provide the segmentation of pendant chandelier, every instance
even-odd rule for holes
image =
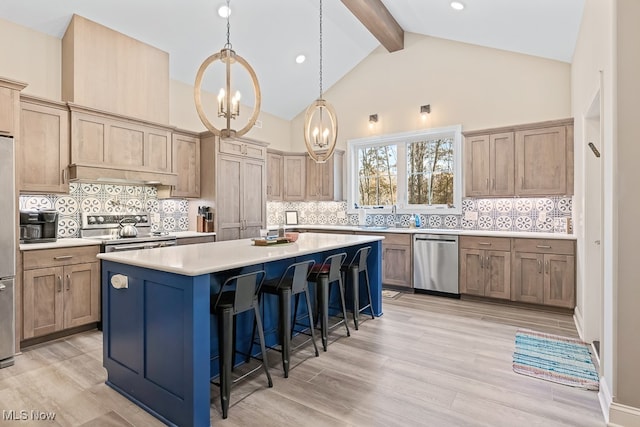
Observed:
[[[194,86],[194,93],[196,109],[201,121],[214,135],[224,138],[241,136],[247,133],[254,125],[260,111],[261,95],[257,77],[253,69],[245,59],[235,53],[230,42],[230,26],[229,19],[230,11],[229,6],[230,0],[227,0],[227,24],[226,43],[221,51],[210,56],[203,62],[198,70]],[[225,66],[225,86],[220,89],[217,99],[218,116],[225,119],[226,127],[222,129],[216,128],[206,115],[202,103],[201,87],[205,71],[214,61],[221,61]],[[232,96],[232,79],[231,66],[235,64],[239,64],[246,70],[252,81],[255,97],[253,111],[246,125],[238,131],[231,128],[231,121],[240,116],[240,92],[236,90]]]
[[[319,40],[320,49],[319,62],[320,66],[319,79],[319,87],[320,89],[319,98],[312,103],[306,110],[304,124],[304,137],[307,150],[310,157],[317,163],[323,163],[330,159],[335,150],[337,135],[337,119],[335,111],[332,105],[323,99],[322,74],[322,0],[320,0],[320,11],[319,15],[320,29],[320,35]]]

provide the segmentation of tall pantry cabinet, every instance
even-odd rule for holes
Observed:
[[[201,198],[214,206],[214,218],[217,241],[239,239],[259,236],[259,229],[266,227],[266,199],[267,195],[266,174],[266,143],[243,138],[221,139],[209,133],[204,133],[201,139]]]

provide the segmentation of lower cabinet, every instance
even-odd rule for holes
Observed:
[[[514,239],[512,259],[513,265],[513,300],[568,308],[574,308],[575,304],[575,243],[571,241],[532,239]]]
[[[200,236],[188,237],[178,238],[176,241],[177,245],[184,245],[195,244],[215,242],[216,240],[216,236],[214,235],[209,235],[205,236]]]
[[[98,246],[37,250],[23,252],[23,299],[22,322],[22,339],[28,339],[95,322],[100,321],[100,267],[96,256],[100,250]]]
[[[511,263],[511,238],[492,238],[461,236],[459,241],[460,253],[459,284],[461,293],[504,299],[510,299],[511,283],[510,275]]]

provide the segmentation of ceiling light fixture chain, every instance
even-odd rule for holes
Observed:
[[[305,144],[309,155],[316,163],[326,163],[332,156],[336,147],[338,126],[337,125],[337,118],[333,106],[323,98],[322,72],[323,68],[323,1],[319,0],[319,92],[319,98],[312,103],[307,109],[305,113],[304,128],[304,134]]]
[[[234,51],[230,42],[230,0],[227,0],[227,20],[226,43],[220,51],[208,57],[201,65],[197,72],[194,87],[194,97],[196,109],[200,119],[207,129],[217,136],[223,138],[230,138],[242,136],[251,130],[256,122],[260,112],[261,100],[261,93],[257,77],[253,69],[248,62]],[[224,119],[226,127],[219,129],[209,119],[202,104],[202,85],[205,72],[210,65],[217,61],[222,62],[225,66],[225,84],[220,90],[217,99],[218,112],[217,116]],[[252,83],[255,97],[253,111],[245,126],[239,130],[232,129],[232,121],[240,117],[240,104],[241,94],[237,89],[232,96],[232,66],[238,64],[248,73]]]
[[[232,49],[232,46],[230,42],[230,16],[231,12],[230,5],[230,0],[227,0],[227,11],[226,18],[227,24],[226,43],[224,47],[226,49]]]

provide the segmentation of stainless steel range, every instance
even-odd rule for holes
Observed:
[[[122,213],[82,213],[82,227],[80,231],[80,236],[84,238],[90,238],[102,241],[101,252],[111,252],[144,249],[150,249],[176,245],[176,236],[170,236],[164,232],[151,232],[150,214],[146,212]],[[134,224],[138,234],[134,237],[120,237],[121,224]]]

